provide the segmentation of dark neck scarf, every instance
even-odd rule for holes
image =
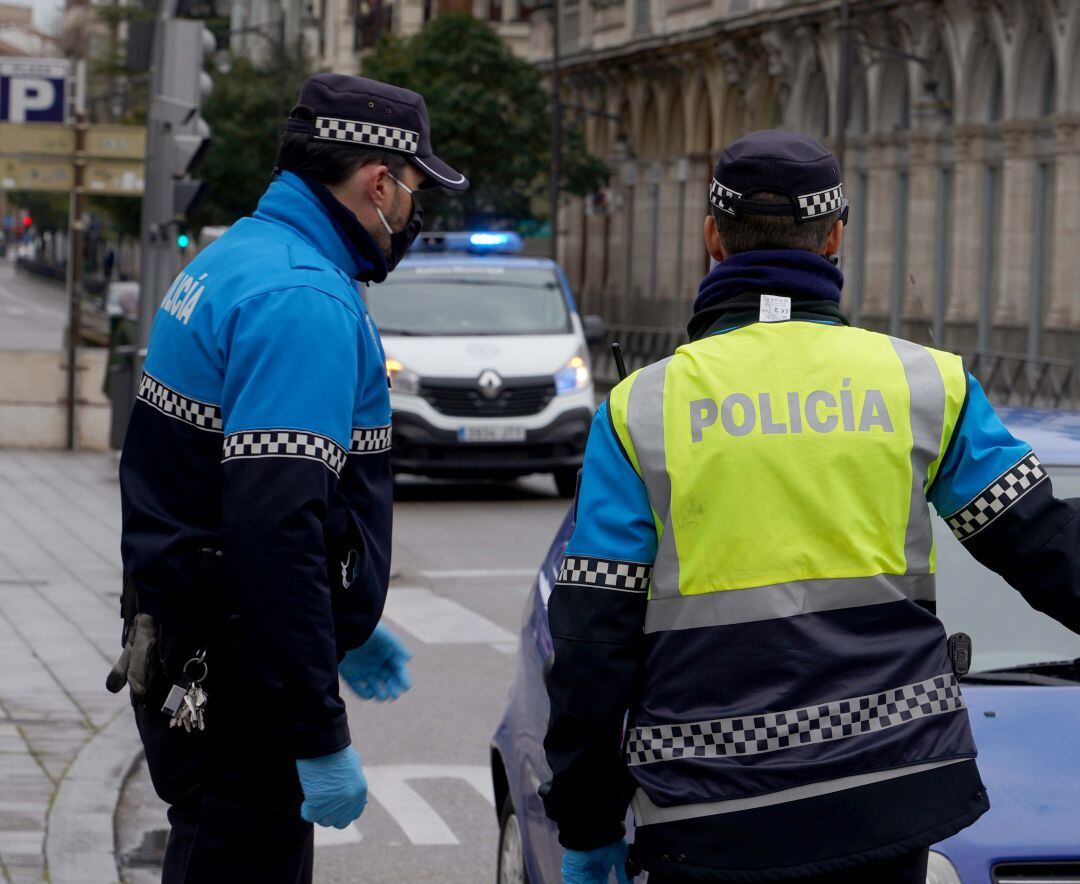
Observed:
[[[848,324],[838,308],[844,279],[842,272],[822,256],[800,250],[763,250],[736,254],[719,263],[702,281],[694,305],[694,314],[688,326],[690,339],[695,340],[714,330],[723,322],[731,327],[757,320],[760,295],[766,294],[786,296],[792,298],[792,319],[824,320]]]
[[[299,176],[327,211],[334,226],[357,266],[356,280],[363,282],[379,283],[385,280],[388,274],[385,254],[382,249],[358,220],[353,212],[341,203],[325,185],[312,178],[305,176]]]

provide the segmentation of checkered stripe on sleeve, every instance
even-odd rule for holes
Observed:
[[[556,584],[572,586],[589,586],[627,592],[646,593],[650,584],[652,567],[645,564],[587,557],[566,556]]]
[[[380,149],[387,149],[416,155],[419,147],[419,134],[413,131],[396,127],[358,121],[321,117],[315,117],[315,137],[320,139],[344,141]]]
[[[932,716],[957,711],[965,706],[956,678],[950,673],[880,693],[783,712],[682,724],[635,728],[631,731],[626,749],[627,765],[635,766],[687,758],[716,758],[759,754],[864,735]]]
[[[842,208],[844,198],[842,184],[835,187],[814,193],[797,196],[797,202],[799,215],[804,221],[838,211]]]
[[[734,217],[735,213],[734,207],[730,204],[732,200],[741,198],[742,194],[731,189],[721,184],[715,177],[711,182],[710,189],[710,203],[719,210]]]
[[[281,457],[305,458],[319,461],[339,476],[346,459],[346,451],[332,439],[309,432],[286,430],[238,431],[225,437],[222,462],[242,458]]]
[[[369,428],[359,427],[353,428],[349,454],[368,454],[385,452],[391,449],[392,425]]]
[[[199,429],[211,432],[222,432],[223,426],[221,410],[219,406],[186,397],[144,372],[141,379],[138,394],[139,399],[167,416],[183,421]]]
[[[1029,453],[995,480],[966,506],[951,516],[947,517],[947,522],[956,537],[962,541],[969,539],[981,531],[1035,487],[1047,478],[1047,474],[1033,453]]]

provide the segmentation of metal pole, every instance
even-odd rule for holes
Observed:
[[[169,126],[154,113],[154,105],[165,91],[165,42],[168,23],[174,16],[174,0],[166,0],[161,4],[153,35],[151,79],[151,111],[147,123],[147,140],[144,195],[142,204],[140,246],[140,301],[137,325],[135,370],[133,374],[133,402],[137,395],[151,330],[157,308],[164,293],[161,278],[169,272],[168,253],[168,223],[172,214],[172,191],[173,179],[166,155],[168,148]]]
[[[842,174],[845,172],[846,132],[850,111],[850,84],[854,45],[850,9],[850,0],[841,0],[840,13],[840,53],[835,154]]]
[[[551,169],[550,178],[551,260],[558,261],[558,226],[559,204],[559,186],[561,175],[562,128],[561,123],[560,84],[560,17],[559,0],[552,0],[553,37],[552,42],[552,78],[551,83],[552,105]]]
[[[69,202],[69,228],[66,282],[69,305],[69,315],[67,341],[67,387],[66,448],[73,451],[78,447],[78,423],[77,418],[79,345],[81,337],[81,314],[83,265],[83,200],[86,111],[86,62],[80,58],[76,64],[75,93],[75,150],[74,183]]]

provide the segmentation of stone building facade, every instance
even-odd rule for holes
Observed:
[[[403,38],[415,35],[432,16],[447,10],[471,13],[474,17],[489,22],[512,50],[523,56],[529,51],[531,34],[522,0],[234,0],[230,5],[231,27],[237,31],[258,27],[272,34],[274,24],[284,17],[287,43],[292,47],[301,39],[315,69],[353,75],[361,74],[364,55],[372,49],[385,34],[392,34]],[[253,33],[239,33],[231,38],[230,49],[261,64],[272,64],[274,47],[265,39]]]
[[[852,206],[843,259],[846,311],[862,324],[956,347],[1077,359],[1080,325],[1080,3],[1074,0],[850,0],[855,45],[850,72],[850,117],[846,128],[845,189]],[[712,164],[725,144],[751,129],[782,127],[813,134],[836,146],[841,59],[840,0],[560,0],[565,114],[584,129],[590,149],[608,160],[614,172],[609,189],[591,200],[569,200],[561,212],[559,253],[585,308],[623,324],[673,326],[684,324],[697,284],[709,265],[701,234]],[[529,52],[537,64],[551,66],[551,20],[534,16]]]

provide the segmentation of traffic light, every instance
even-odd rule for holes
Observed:
[[[33,225],[33,220],[30,214],[25,214],[22,219],[22,225],[25,230],[29,230]]]
[[[190,244],[190,237],[185,229],[182,229],[178,232],[176,242],[178,247],[182,250],[186,250]]]
[[[168,99],[168,106],[159,105],[159,109],[169,122],[166,143],[168,155],[167,169],[171,176],[172,208],[174,218],[182,218],[192,211],[205,189],[204,183],[194,178],[192,174],[209,146],[211,133],[210,127],[201,115],[202,104],[212,91],[212,81],[205,69],[205,61],[216,49],[216,38],[199,20],[170,19],[163,24],[163,93]]]

